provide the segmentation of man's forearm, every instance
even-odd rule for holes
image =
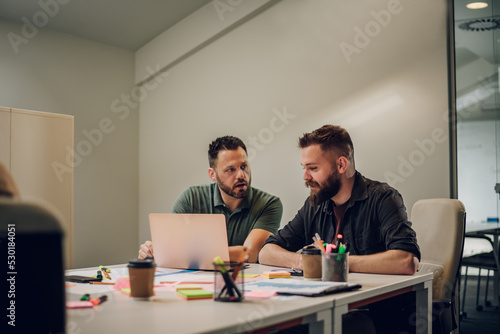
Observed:
[[[244,247],[245,246],[231,246],[227,248],[229,248],[229,252],[230,260],[231,261],[235,262],[239,260],[241,252],[242,254]]]
[[[412,253],[400,250],[389,250],[387,251],[375,254],[357,256],[353,255],[349,256],[349,270],[352,272],[372,273],[383,274],[406,274],[413,275],[418,267],[418,261]]]
[[[284,267],[291,268],[302,269],[301,255],[293,252],[288,251],[277,245],[273,244],[266,244],[261,250],[259,254],[259,262],[262,264],[274,266]]]
[[[257,262],[259,253],[262,247],[269,236],[272,233],[264,229],[254,228],[249,234],[245,240],[244,245],[249,249],[248,256],[248,262],[253,263]]]

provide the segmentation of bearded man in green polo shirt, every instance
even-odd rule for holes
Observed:
[[[283,208],[279,198],[256,188],[251,187],[251,173],[245,144],[238,137],[228,136],[216,138],[209,146],[208,155],[209,165],[208,174],[213,183],[190,187],[181,193],[174,204],[172,213],[204,213],[225,214],[227,231],[230,259],[237,260],[244,246],[248,248],[249,262],[257,262],[258,254],[264,243],[269,236],[276,233],[280,224]],[[153,257],[153,249],[151,241],[146,241],[139,249],[139,258]]]

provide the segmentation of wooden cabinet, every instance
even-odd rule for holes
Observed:
[[[74,116],[9,108],[0,108],[0,159],[10,171],[18,187],[23,200],[39,203],[53,209],[59,213],[65,234],[64,245],[65,267],[71,269],[73,261],[73,180],[74,176],[72,155],[74,143]]]
[[[0,107],[0,160],[8,169],[10,166],[10,122],[11,120],[10,109],[6,108]]]

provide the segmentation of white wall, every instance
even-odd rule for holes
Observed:
[[[308,194],[303,184],[299,150],[295,147],[299,136],[327,123],[340,124],[350,132],[354,142],[357,169],[368,177],[388,182],[401,191],[409,209],[420,198],[449,197],[448,96],[447,71],[446,0],[398,1],[299,1],[289,0],[279,2],[167,70],[141,103],[140,120],[139,201],[140,241],[149,239],[148,214],[152,212],[169,212],[179,192],[188,186],[208,182],[206,152],[210,141],[216,137],[229,134],[241,137],[252,151],[253,185],[281,197],[284,205],[283,225],[293,217]],[[185,48],[185,43],[176,43],[173,37],[166,46],[161,36],[137,52],[141,57],[136,73],[144,73],[144,63],[154,67],[164,49]],[[211,16],[205,7],[203,18],[181,22],[195,30],[213,27],[213,20],[222,20],[214,8]],[[244,7],[235,6],[223,15],[234,15]],[[285,122],[276,117],[278,113],[289,115]],[[346,56],[347,43],[356,52]],[[181,41],[187,34],[176,36]]]
[[[41,28],[26,44],[17,45],[17,53],[6,37],[10,31],[21,35],[21,26],[0,21],[0,36],[3,36],[0,46],[0,105],[4,106],[71,115],[75,116],[75,150],[80,159],[75,158],[74,181],[74,265],[78,267],[105,264],[122,263],[135,256],[137,251],[138,181],[138,111],[121,103],[122,94],[130,94],[134,77],[134,53]]]

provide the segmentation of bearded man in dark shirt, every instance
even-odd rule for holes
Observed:
[[[295,217],[283,228],[267,239],[259,254],[259,260],[261,264],[293,268],[302,268],[302,256],[297,251],[312,243],[312,238],[317,232],[324,242],[335,244],[339,234],[343,236],[342,242],[346,244],[349,254],[349,271],[354,272],[389,274],[414,274],[418,269],[420,254],[415,232],[411,227],[402,198],[398,191],[387,184],[367,179],[355,169],[353,144],[348,131],[338,126],[326,125],[312,132],[304,134],[299,140],[301,151],[301,163],[304,169],[303,178],[311,194]],[[356,333],[388,333],[415,332],[415,325],[412,316],[415,312],[415,293],[408,293],[396,297],[368,305],[366,309],[351,311],[343,317],[343,332]],[[308,330],[303,326],[290,331],[304,333]]]

